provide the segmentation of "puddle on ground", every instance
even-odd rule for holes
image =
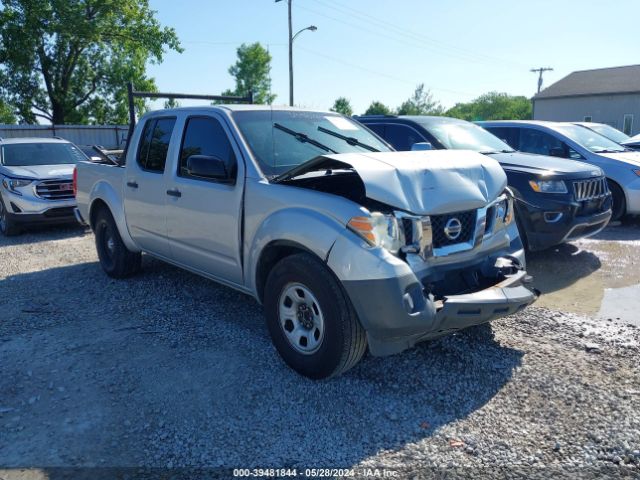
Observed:
[[[607,318],[619,319],[623,322],[640,325],[640,229],[640,223],[609,227],[595,237],[559,246],[546,251],[530,253],[527,257],[527,269],[534,278],[534,284],[543,294],[538,301],[537,305],[557,310]]]
[[[635,285],[628,287],[605,289],[604,296],[598,315],[599,317],[633,324],[640,327],[640,285]]]

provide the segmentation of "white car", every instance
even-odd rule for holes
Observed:
[[[478,124],[509,144],[513,148],[520,151],[583,161],[601,168],[606,176],[613,199],[612,220],[617,220],[627,214],[640,215],[640,152],[633,151],[592,130],[567,122],[527,121],[485,121]]]
[[[73,171],[77,162],[88,159],[74,144],[65,140],[53,138],[14,138],[0,140],[0,232],[6,236],[18,234],[24,224],[51,224],[75,222],[74,209],[76,204],[72,180]]]

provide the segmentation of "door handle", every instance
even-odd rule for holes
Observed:
[[[167,195],[175,197],[181,197],[181,193],[179,190],[175,189],[170,189],[172,190],[167,190],[166,193]]]
[[[136,181],[127,181],[126,184],[129,187],[134,188],[138,188],[138,185]]]

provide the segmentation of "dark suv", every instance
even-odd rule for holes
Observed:
[[[500,139],[478,126],[466,121],[447,117],[371,115],[355,118],[386,140],[397,150],[455,149],[471,150],[485,154],[497,160],[506,172],[509,186],[516,197],[516,218],[528,250],[542,250],[562,243],[596,234],[606,226],[611,216],[611,197],[606,180],[600,168],[581,162],[540,155],[517,152]]]

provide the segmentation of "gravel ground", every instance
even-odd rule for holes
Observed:
[[[383,358],[366,357],[360,365],[340,378],[318,383],[299,377],[281,362],[269,340],[260,307],[249,297],[145,256],[143,273],[126,281],[108,280],[97,264],[92,235],[77,229],[40,230],[0,242],[0,467],[40,467],[52,479],[57,467],[260,468],[352,467],[389,469],[398,478],[517,477],[640,477],[640,330],[632,326],[536,307],[493,323],[493,337],[458,334],[423,344],[400,355]],[[15,470],[0,472],[0,478],[24,478]]]

